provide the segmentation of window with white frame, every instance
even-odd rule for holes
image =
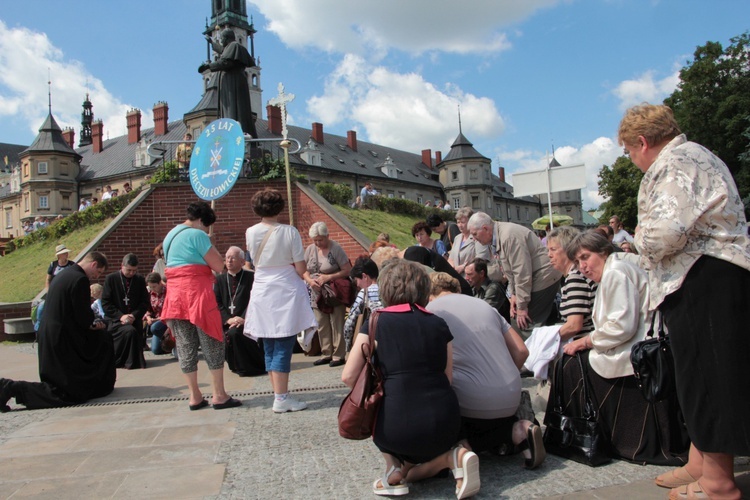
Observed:
[[[12,228],[13,224],[12,209],[6,209],[5,214],[5,222],[6,228]]]
[[[458,172],[454,170],[455,171],[451,171],[451,180],[453,181],[457,181],[458,179]]]
[[[461,205],[460,198],[454,198],[453,201],[453,207],[456,211],[457,210],[461,208]]]
[[[48,209],[49,207],[49,199],[47,195],[40,195],[39,198],[39,208],[42,209]]]
[[[48,163],[46,162],[38,162],[38,174],[47,174],[48,172]]]
[[[423,202],[423,197],[420,195],[418,195],[417,198],[417,203],[422,204]]]

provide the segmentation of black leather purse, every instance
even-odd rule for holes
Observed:
[[[557,361],[554,374],[553,385],[555,392],[555,402],[553,410],[546,415],[546,426],[543,438],[544,445],[547,452],[593,467],[607,463],[611,461],[609,454],[609,443],[598,422],[598,413],[596,407],[592,402],[587,373],[579,352],[575,354],[582,373],[582,387],[584,398],[584,410],[582,416],[569,416],[564,413],[563,390],[563,368],[565,359],[570,357],[565,356]]]
[[[632,348],[630,358],[638,385],[645,399],[650,402],[658,402],[671,398],[675,393],[675,386],[674,363],[669,338],[664,332],[662,314],[655,311],[646,339],[635,344]],[[658,335],[654,338],[654,324],[657,313],[659,317]]]

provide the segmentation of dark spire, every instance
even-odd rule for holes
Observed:
[[[72,154],[80,158],[80,156],[67,142],[64,138],[61,129],[50,112],[45,121],[39,129],[39,133],[31,145],[20,154],[23,155],[39,152],[56,152]]]
[[[92,125],[94,116],[92,111],[93,105],[89,99],[89,95],[87,91],[86,97],[82,105],[83,109],[82,113],[81,132],[79,143],[79,147],[86,146],[92,144]]]

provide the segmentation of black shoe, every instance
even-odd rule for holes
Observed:
[[[13,381],[9,379],[2,378],[0,381],[0,412],[4,413],[11,411],[10,407],[7,404],[12,396],[11,389],[11,385]]]
[[[345,364],[345,360],[342,358],[343,359],[333,360],[329,363],[330,368],[331,367],[336,367],[341,366]]]
[[[314,366],[318,366],[331,363],[332,362],[332,358],[330,357],[322,357],[314,362],[313,364]]]
[[[202,402],[193,405],[189,405],[189,409],[192,411],[195,411],[203,408],[208,406],[209,404],[207,400],[204,399],[200,401]]]
[[[219,404],[213,404],[213,409],[218,410],[238,407],[242,405],[242,402],[236,399],[230,397],[226,402]]]

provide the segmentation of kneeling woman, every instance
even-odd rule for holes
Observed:
[[[384,309],[380,311],[375,334],[375,361],[384,378],[384,395],[375,426],[373,441],[383,454],[387,469],[383,477],[374,481],[373,492],[378,495],[404,495],[410,491],[406,483],[434,476],[445,468],[453,469],[457,484],[457,498],[466,498],[476,493],[480,487],[478,458],[476,454],[463,448],[454,446],[458,442],[461,422],[458,400],[451,386],[452,362],[451,333],[445,321],[423,309],[429,298],[432,283],[420,264],[401,260],[387,265],[380,272],[378,283]],[[368,339],[368,326],[363,325],[363,332],[358,334],[341,378],[349,387],[353,386],[365,362],[361,347]]]
[[[586,365],[594,402],[599,407],[599,421],[610,442],[612,456],[643,464],[672,465],[685,463],[689,443],[683,426],[678,421],[678,410],[675,401],[665,401],[653,404],[644,399],[637,385],[630,359],[631,346],[645,338],[650,319],[648,312],[648,279],[645,271],[639,268],[636,255],[620,252],[614,254],[614,248],[606,238],[595,232],[578,234],[566,247],[567,256],[575,262],[583,275],[599,284],[592,315],[594,331],[564,346],[565,357],[559,361],[564,363],[563,400],[566,404],[566,415],[583,415],[582,374],[575,358],[569,357],[580,351]],[[552,413],[557,389],[553,384],[547,409],[548,414]]]

